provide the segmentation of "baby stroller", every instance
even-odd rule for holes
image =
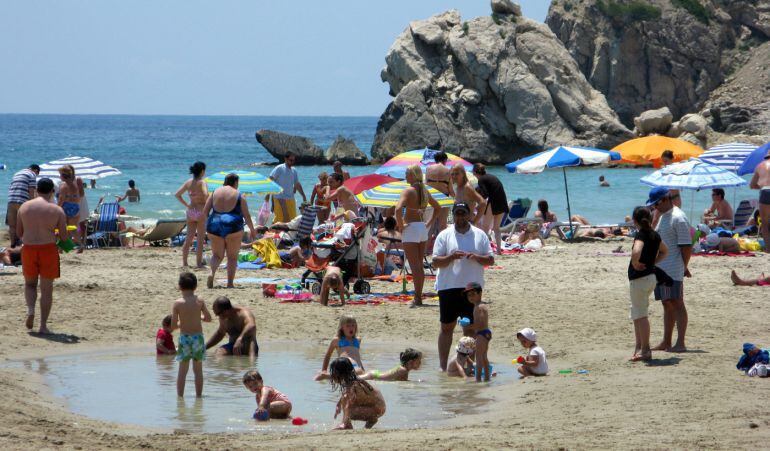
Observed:
[[[358,270],[360,266],[360,245],[370,221],[365,221],[356,223],[352,230],[350,242],[340,246],[338,239],[330,242],[314,242],[312,246],[314,250],[310,258],[306,260],[305,264],[308,269],[303,274],[301,278],[301,284],[310,290],[312,294],[317,295],[321,293],[321,284],[327,267],[331,264],[340,268],[342,273],[344,286],[349,289],[349,282],[354,276],[356,280],[353,285],[353,292],[357,294],[369,294],[371,290],[370,284],[364,279],[359,277]]]

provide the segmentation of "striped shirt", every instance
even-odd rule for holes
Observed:
[[[668,256],[656,265],[670,276],[674,281],[683,281],[685,269],[680,246],[692,246],[692,239],[690,233],[690,225],[685,214],[680,208],[674,206],[671,210],[661,216],[656,230],[664,243],[668,249]]]
[[[14,174],[8,192],[8,203],[22,204],[23,203],[30,199],[29,192],[30,188],[36,188],[36,175],[31,169],[24,169]]]

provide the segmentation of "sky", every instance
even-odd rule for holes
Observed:
[[[410,22],[451,9],[459,10],[464,20],[490,14],[489,0],[324,0],[233,0],[211,1],[187,0],[88,0],[28,0],[1,2],[0,13],[0,113],[125,114],[379,116],[390,101],[388,86],[379,79],[387,49]],[[525,15],[543,22],[550,0],[520,0]]]

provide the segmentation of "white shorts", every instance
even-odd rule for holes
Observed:
[[[428,239],[428,230],[424,222],[420,221],[405,224],[402,234],[402,243],[415,243],[426,242]]]
[[[635,320],[640,319],[648,316],[649,304],[649,299],[655,288],[657,282],[655,274],[652,274],[641,278],[630,280],[630,319]]]

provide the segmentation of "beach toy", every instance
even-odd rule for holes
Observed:
[[[469,318],[465,317],[462,317],[458,319],[458,324],[462,327],[467,327],[471,325],[471,321]]]
[[[72,231],[76,231],[78,228],[78,226],[74,225],[68,225],[67,228],[67,230],[71,232]]]
[[[578,374],[588,374],[589,372],[588,370],[582,369],[577,371]]]
[[[512,363],[524,364],[525,362],[525,358],[522,356],[518,356]]]
[[[269,418],[269,412],[266,410],[258,410],[260,409],[256,410],[253,416],[253,418],[259,421],[267,421]]]
[[[494,374],[494,368],[492,364],[489,364],[489,367],[490,373]],[[482,377],[483,376],[485,372],[483,367],[481,370]],[[474,370],[474,375],[476,370],[476,365],[473,366]]]
[[[56,245],[66,253],[70,252],[71,251],[75,248],[75,245],[72,239],[68,238],[68,239],[64,241],[60,240],[57,240]]]
[[[568,370],[561,370],[560,369],[559,374],[569,374],[573,372],[571,369],[566,369]]]
[[[296,426],[300,426],[308,423],[308,420],[301,417],[294,417],[292,420],[292,424]]]

